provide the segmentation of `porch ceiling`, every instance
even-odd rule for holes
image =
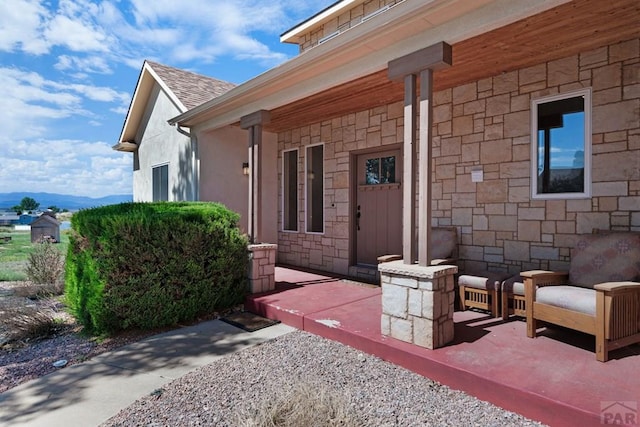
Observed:
[[[434,73],[434,87],[436,91],[456,86],[556,59],[576,54],[580,52],[640,36],[640,3],[636,0],[576,0],[539,14],[453,45],[453,67]],[[272,132],[278,132],[403,100],[403,83],[388,81],[387,70],[383,70],[278,108],[271,111],[271,123],[264,128]]]

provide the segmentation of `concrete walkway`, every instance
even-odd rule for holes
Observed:
[[[0,426],[45,426],[50,427],[95,426],[105,421],[141,397],[149,395],[167,383],[228,354],[256,345],[293,331],[292,327],[280,324],[250,333],[218,320],[214,320],[157,335],[97,356],[86,362],[64,368],[45,376],[26,383],[0,394]]]

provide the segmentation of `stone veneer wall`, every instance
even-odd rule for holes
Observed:
[[[530,269],[566,269],[576,234],[591,232],[593,228],[629,230],[640,230],[640,39],[634,39],[438,92],[434,95],[434,225],[458,227],[460,238],[459,256],[461,268],[486,268],[514,272]],[[299,232],[279,232],[278,262],[349,274],[350,180],[350,152],[402,142],[403,128],[403,108],[400,102],[279,133],[278,140],[280,177],[282,172],[282,150],[299,147]],[[532,200],[530,196],[530,145],[531,99],[569,91],[584,87],[592,87],[592,198],[567,200]],[[319,142],[325,142],[325,233],[321,235],[304,234],[304,146]],[[485,182],[472,184],[470,176],[471,166],[483,166]],[[280,207],[283,188],[279,188]]]
[[[356,6],[327,22],[321,26],[305,34],[300,37],[299,47],[300,53],[319,44],[319,41],[324,37],[332,34],[337,31],[343,31],[361,23],[362,18],[388,5],[390,6],[405,0],[368,0]]]

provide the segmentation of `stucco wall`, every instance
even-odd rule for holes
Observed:
[[[248,197],[249,177],[242,174],[242,164],[248,161],[248,132],[236,126],[227,127],[203,133],[198,135],[198,144],[200,163],[200,201],[216,201],[241,214],[240,224],[243,230],[247,231],[248,217]],[[263,240],[268,243],[275,243],[277,239],[277,225],[276,221],[277,209],[277,175],[276,170],[277,146],[275,134],[263,133],[263,158],[264,162],[263,175]]]
[[[452,225],[458,228],[461,241],[459,252],[462,268],[490,268],[515,272],[534,268],[565,269],[576,234],[591,232],[593,228],[640,230],[640,39],[634,39],[573,56],[485,79],[434,94],[434,160],[433,209],[434,225]],[[299,147],[299,223],[304,224],[304,146],[321,142],[325,142],[325,234],[313,235],[302,232],[278,232],[278,260],[285,263],[348,274],[351,254],[350,155],[358,151],[403,142],[403,103],[396,103],[280,133],[278,137],[278,171],[282,173],[282,150]],[[586,87],[592,88],[592,197],[587,199],[561,200],[531,200],[530,182],[531,99]],[[484,182],[471,182],[471,166],[483,166]],[[280,207],[282,202],[282,188],[279,192]],[[283,227],[278,215],[279,231]]]
[[[168,164],[168,196],[170,201],[194,200],[194,192],[193,157],[190,138],[178,132],[175,127],[170,126],[166,121],[170,118],[182,113],[178,108],[160,88],[159,85],[155,84],[147,105],[136,139],[139,143],[137,156],[139,164],[138,170],[134,170],[133,177],[133,200],[139,202],[147,202],[152,201],[153,194],[152,177],[152,168],[159,165]]]

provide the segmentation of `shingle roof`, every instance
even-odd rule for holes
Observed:
[[[231,83],[187,71],[167,66],[151,61],[146,61],[149,66],[153,69],[175,95],[183,104],[189,110],[210,100],[221,95],[237,85]]]

